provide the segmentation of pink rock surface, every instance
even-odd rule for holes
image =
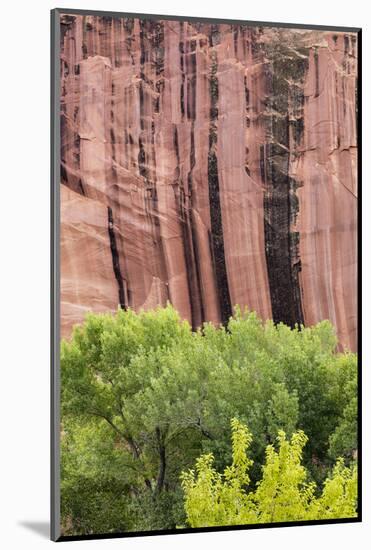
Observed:
[[[341,348],[357,349],[357,151],[356,122],[357,35],[350,33],[261,28],[236,25],[61,15],[61,336],[69,337],[73,324],[82,322],[86,311],[114,311],[117,307],[150,308],[170,301],[195,328],[207,320],[224,323],[236,304],[256,311],[264,319],[310,325],[329,318],[336,328]]]
[[[112,283],[112,261],[109,237],[107,230],[107,207],[100,202],[83,197],[62,185],[61,190],[61,230],[60,234],[61,250],[61,312],[61,329],[62,335],[69,335],[72,325],[82,319],[88,311],[111,311],[117,307],[117,289]]]

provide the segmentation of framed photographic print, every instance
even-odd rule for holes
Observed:
[[[359,238],[358,188],[360,183],[361,29],[351,28],[57,9],[52,12],[52,539],[63,540],[361,521],[360,365]]]

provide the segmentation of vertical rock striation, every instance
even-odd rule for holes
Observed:
[[[353,33],[293,30],[236,25],[71,15],[61,15],[61,312],[62,336],[69,337],[72,325],[82,321],[86,311],[113,311],[118,307],[149,308],[169,302],[196,328],[206,321],[226,323],[236,304],[256,310],[261,317],[288,324],[312,324],[327,318],[335,324],[341,347],[356,350],[357,139],[356,130],[357,36]]]

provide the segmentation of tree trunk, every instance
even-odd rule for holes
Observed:
[[[156,488],[155,493],[159,493],[162,491],[164,484],[166,468],[166,453],[165,446],[161,438],[161,433],[159,428],[156,428],[156,433],[159,445],[159,455],[160,461],[159,470],[157,478]]]

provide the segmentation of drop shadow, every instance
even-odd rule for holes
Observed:
[[[50,523],[48,522],[36,521],[21,521],[17,523],[21,526],[34,532],[43,538],[45,538],[49,539],[50,537]]]

